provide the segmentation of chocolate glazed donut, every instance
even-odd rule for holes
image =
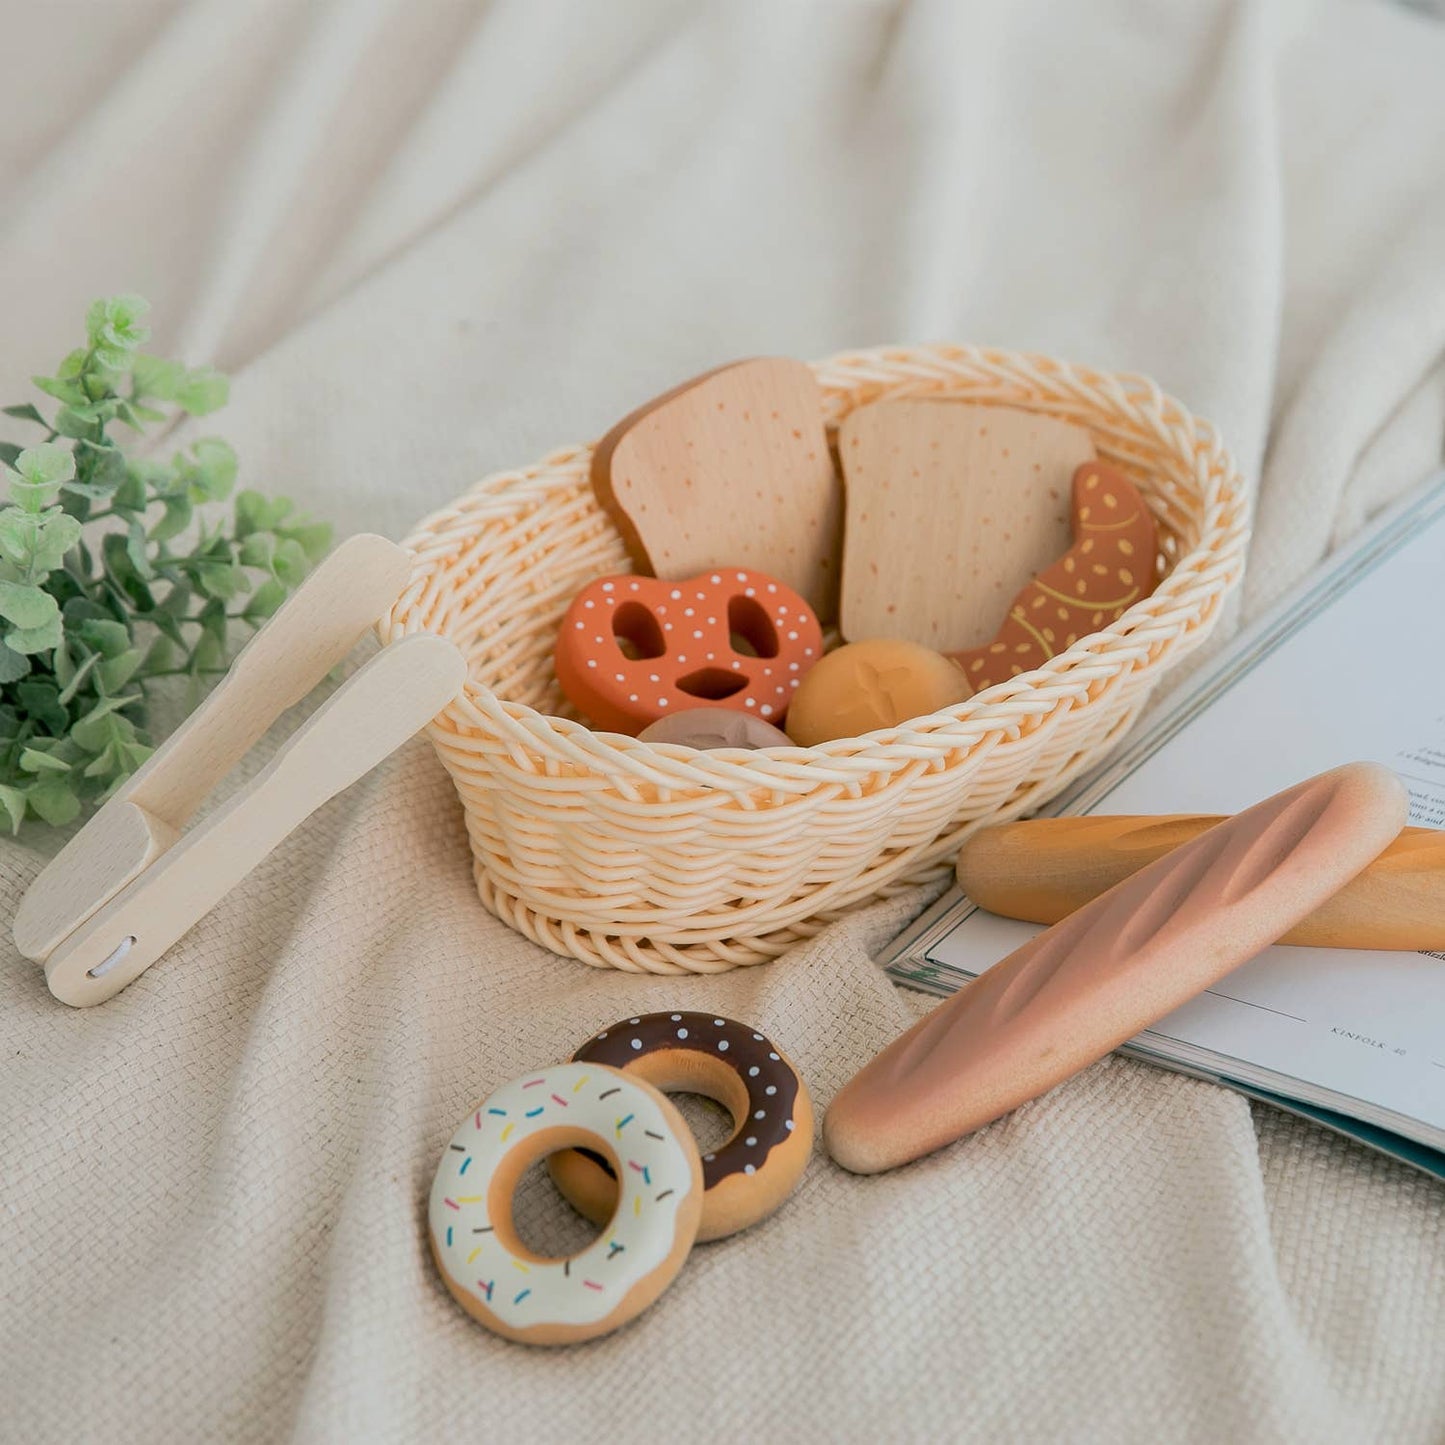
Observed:
[[[698,1241],[720,1239],[756,1223],[779,1207],[800,1180],[813,1146],[813,1113],[808,1093],[796,1069],[768,1038],[748,1025],[708,1013],[665,1012],[625,1019],[593,1037],[574,1053],[574,1062],[606,1065],[640,1077],[663,1092],[693,1092],[712,1099],[730,1111],[735,1125],[727,1142],[702,1156],[704,1199]],[[612,1216],[617,1197],[616,1179],[601,1157],[584,1149],[554,1153],[547,1166],[555,1182],[571,1203],[591,1221],[604,1225]]]

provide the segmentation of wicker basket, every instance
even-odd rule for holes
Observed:
[[[597,575],[631,570],[618,534],[591,494],[588,447],[568,447],[527,468],[489,477],[406,539],[418,558],[410,584],[378,629],[384,642],[417,631],[441,632],[459,645],[470,662],[468,686],[428,730],[462,797],[481,900],[496,915],[545,947],[593,965],[656,973],[715,972],[771,959],[858,903],[943,875],[967,832],[981,820],[1012,817],[1039,805],[1107,749],[1133,721],[1165,670],[1205,638],[1243,565],[1247,506],[1236,466],[1213,429],[1140,377],[1104,374],[1038,357],[943,346],[844,354],[815,366],[833,425],[852,408],[885,395],[946,395],[1043,411],[1089,428],[1101,456],[1121,466],[1143,490],[1158,518],[1169,573],[1153,595],[1049,664],[940,713],[896,728],[809,749],[703,752],[592,731],[570,714],[557,690],[550,660],[557,626],[574,593]]]

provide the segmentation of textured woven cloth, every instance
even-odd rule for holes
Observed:
[[[237,443],[246,483],[291,492],[339,526],[397,535],[484,473],[598,432],[637,401],[725,358],[926,339],[973,340],[1147,373],[1222,427],[1258,488],[1258,526],[1241,613],[1252,614],[1440,459],[1445,415],[1445,27],[1388,4],[755,4],[355,3],[36,5],[4,0],[5,124],[0,130],[0,399],[67,350],[88,297],[134,287],[156,301],[157,347],[234,371],[234,404],[213,425]],[[971,1140],[887,1177],[852,1179],[818,1156],[787,1207],[747,1235],[697,1249],[677,1283],[641,1321],[605,1341],[551,1353],[510,1345],[478,1329],[445,1294],[424,1250],[424,1197],[444,1140],[473,1099],[624,1015],[670,1006],[713,1009],[763,1026],[801,1063],[819,1105],[924,1005],[889,986],[869,959],[923,897],[864,912],[772,965],[721,977],[666,981],[594,972],[531,947],[481,910],[451,784],[416,742],[313,818],[139,982],[104,1007],[75,1013],[49,999],[38,968],[9,951],[0,974],[0,1436],[18,1441],[756,1439],[1435,1441],[1445,1438],[1445,1191],[1399,1166],[1211,1086],[1113,1059]],[[7,917],[42,862],[42,838],[0,844],[0,899]],[[578,1225],[537,1178],[524,1191],[536,1238],[572,1238]]]

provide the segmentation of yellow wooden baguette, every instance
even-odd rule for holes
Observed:
[[[1003,916],[1046,924],[1055,923],[1128,876],[1223,820],[1217,815],[1168,815],[1164,816],[1088,816],[1039,819],[1005,824],[979,831],[962,847],[957,865],[958,882],[973,902]],[[1409,827],[1363,872],[1279,940],[1287,944],[1343,948],[1445,951],[1445,832]]]

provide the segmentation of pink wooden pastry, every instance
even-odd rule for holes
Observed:
[[[909,1162],[974,1131],[1054,1087],[1218,981],[1293,927],[1365,868],[1398,836],[1408,817],[1408,794],[1392,772],[1375,764],[1356,763],[1317,776],[1228,819],[1143,869],[1031,940],[921,1020],[860,1071],[835,1098],[825,1118],[824,1139],[833,1159],[855,1173],[875,1173]]]

